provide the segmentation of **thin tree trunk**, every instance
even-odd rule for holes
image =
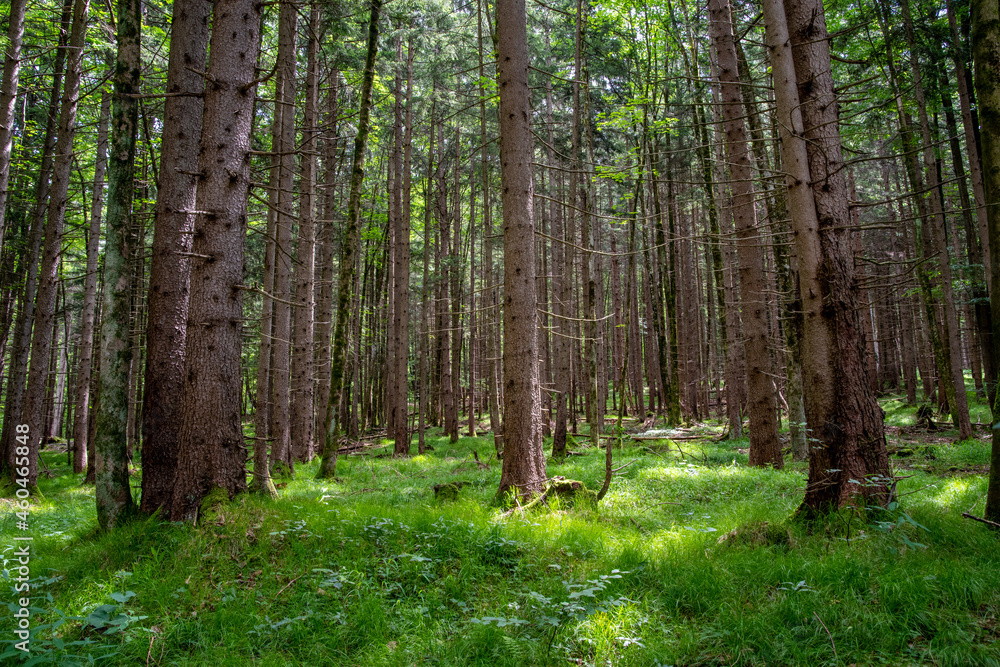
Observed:
[[[943,324],[949,358],[950,380],[954,388],[954,404],[950,406],[953,412],[952,418],[959,431],[959,438],[963,440],[972,437],[972,429],[967,401],[962,360],[959,324],[953,291],[952,273],[945,232],[944,206],[938,186],[937,170],[933,149],[934,144],[930,131],[920,69],[915,50],[915,41],[910,13],[909,0],[902,0],[903,20],[909,46],[911,71],[913,78],[913,90],[917,100],[922,139],[923,156],[928,188],[930,192],[930,215],[923,218],[923,222],[931,226],[931,236],[937,260],[944,311]]]
[[[108,94],[102,94],[97,143],[90,223],[87,239],[87,258],[81,317],[80,345],[79,349],[75,396],[75,417],[73,429],[73,473],[82,473],[86,471],[88,460],[87,454],[91,380],[93,373],[93,349],[97,299],[99,249],[104,197],[104,180],[107,162],[108,138],[108,121],[111,99]]]
[[[362,81],[357,134],[355,140],[348,207],[348,218],[343,240],[338,299],[337,317],[331,359],[331,390],[325,416],[323,434],[324,440],[321,465],[318,478],[329,478],[335,475],[338,448],[341,427],[337,414],[341,396],[347,340],[347,330],[349,307],[356,270],[356,258],[360,253],[360,209],[361,187],[364,175],[364,160],[368,134],[374,69],[378,45],[378,20],[382,5],[381,0],[372,0],[368,36],[366,62]]]
[[[771,378],[770,355],[767,346],[768,333],[764,273],[764,251],[759,240],[752,188],[753,183],[745,124],[741,118],[743,110],[734,37],[728,0],[710,0],[710,30],[717,55],[727,153],[732,179],[730,184],[736,232],[747,367],[747,377],[750,400],[750,465],[784,467],[777,430],[775,391]]]
[[[101,329],[101,371],[99,376],[101,399],[98,411],[95,446],[96,460],[96,495],[98,524],[102,530],[111,530],[128,520],[135,511],[129,483],[128,443],[130,396],[130,367],[134,358],[129,333],[132,319],[131,297],[133,293],[135,244],[141,242],[141,237],[134,232],[132,207],[135,189],[136,134],[138,127],[138,100],[134,97],[139,91],[141,24],[141,4],[139,0],[119,0],[117,28],[118,44],[112,105],[110,149],[108,171],[108,193]]]
[[[327,102],[328,110],[325,124],[324,169],[323,223],[317,236],[320,267],[320,282],[316,304],[316,324],[315,329],[317,352],[315,367],[318,378],[315,397],[315,415],[314,438],[322,432],[322,422],[330,394],[329,364],[333,314],[333,289],[335,244],[334,240],[336,204],[336,194],[338,153],[337,145],[339,73],[335,68],[330,77],[330,85]]]
[[[297,259],[295,267],[295,282],[296,288],[292,323],[293,343],[291,363],[290,434],[294,458],[308,463],[314,456],[313,410],[314,406],[313,384],[315,291],[314,286],[315,260],[315,199],[318,143],[318,57],[320,33],[320,8],[314,1],[310,8],[305,100],[303,123],[303,142],[304,152],[301,158]]]
[[[3,247],[6,228],[5,210],[8,197],[8,190],[13,142],[15,133],[14,120],[21,60],[21,53],[27,0],[12,0],[9,5],[7,43],[4,58],[3,72],[0,81],[0,247]]]
[[[397,42],[397,69],[395,80],[393,169],[398,175],[398,190],[393,192],[395,216],[392,222],[394,227],[393,277],[394,305],[392,328],[392,352],[388,355],[392,366],[391,380],[389,390],[393,395],[393,423],[394,452],[395,456],[408,456],[410,452],[410,439],[408,413],[408,399],[409,303],[408,299],[410,250],[410,192],[411,182],[410,163],[412,156],[412,74],[413,52],[411,47],[408,52],[407,63],[408,67],[405,136],[403,127],[402,54],[402,37]]]
[[[44,422],[48,364],[52,343],[51,336],[58,280],[58,259],[61,254],[64,221],[72,163],[76,115],[81,75],[81,65],[86,39],[86,29],[89,0],[76,0],[73,12],[58,133],[54,150],[52,174],[35,306],[34,331],[32,337],[28,381],[24,396],[24,407],[20,423],[28,424],[30,428],[27,483],[32,487],[37,486],[38,460]]]
[[[288,476],[293,473],[290,414],[291,314],[291,279],[294,184],[295,132],[295,73],[296,63],[297,5],[290,0],[281,0],[279,11],[276,104],[281,110],[277,147],[271,149],[278,154],[277,215],[275,234],[276,242],[273,293],[275,297],[273,304],[271,407],[272,411],[269,436],[272,440],[271,464],[273,475]]]

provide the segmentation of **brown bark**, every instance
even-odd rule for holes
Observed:
[[[533,215],[534,186],[532,168],[531,97],[528,81],[529,64],[524,0],[498,0],[496,5],[497,73],[499,88],[500,151],[504,254],[503,362],[504,386],[504,456],[498,495],[513,494],[527,498],[542,491],[546,476],[541,437],[536,303],[535,298],[535,231]]]
[[[989,245],[992,257],[1000,257],[1000,54],[1000,7],[994,0],[971,0],[972,33],[971,38],[979,116],[982,126],[983,183],[988,220]],[[992,409],[993,437],[987,498],[984,517],[995,522],[1000,521],[1000,427],[1000,408],[996,389],[991,387],[990,396]],[[1000,297],[996,288],[1000,283],[1000,261],[991,265],[991,300],[992,332],[995,340],[1000,333]],[[993,345],[993,367],[1000,370],[1000,345]]]
[[[314,288],[315,258],[315,203],[318,139],[318,89],[319,85],[318,56],[321,25],[319,5],[313,1],[310,9],[305,100],[303,122],[303,153],[301,159],[298,238],[296,251],[294,308],[292,315],[292,341],[290,415],[290,434],[293,458],[307,462],[314,457],[313,410],[314,406],[313,361],[315,293]]]
[[[747,142],[747,130],[741,116],[743,112],[734,37],[728,0],[712,0],[709,7],[712,42],[717,54],[722,114],[728,161],[730,166],[733,215],[735,221],[741,297],[749,395],[750,439],[750,465],[784,467],[777,430],[775,390],[771,377],[770,355],[767,346],[768,329],[766,305],[763,244],[759,240],[759,232],[754,208],[753,179]]]
[[[28,476],[28,484],[33,487],[37,484],[37,459],[43,432],[48,364],[52,341],[52,325],[55,315],[55,305],[58,280],[58,259],[61,254],[64,221],[72,163],[76,113],[80,86],[82,57],[86,38],[86,29],[89,0],[76,0],[67,51],[65,80],[54,157],[37,292],[28,378],[21,421],[30,427]]]
[[[167,93],[185,93],[165,98],[161,162],[149,281],[144,404],[142,414],[142,479],[141,512],[151,513],[170,503],[177,456],[177,439],[180,427],[190,270],[190,253],[196,206],[198,156],[201,134],[204,81],[199,72],[204,70],[207,57],[211,3],[206,0],[176,0],[173,6],[170,52],[167,77]]]
[[[87,258],[81,317],[81,325],[75,395],[75,417],[73,429],[73,473],[84,473],[87,467],[87,455],[91,381],[93,374],[93,349],[97,301],[99,247],[104,198],[104,179],[106,168],[108,121],[111,97],[104,93],[102,99],[97,141],[90,224],[87,239]]]
[[[955,303],[952,273],[945,232],[944,206],[938,186],[937,168],[933,150],[934,142],[931,136],[920,69],[915,49],[915,41],[908,0],[902,0],[903,20],[909,46],[911,71],[913,78],[913,89],[918,105],[926,183],[929,190],[929,215],[923,216],[923,224],[930,226],[930,233],[936,258],[944,312],[943,327],[947,346],[949,378],[953,386],[954,400],[949,400],[953,420],[959,431],[959,438],[964,440],[972,436],[972,429],[967,401],[963,370],[958,316]]]
[[[280,122],[277,135],[279,145],[271,150],[277,152],[278,168],[276,211],[274,281],[273,322],[271,368],[271,416],[269,436],[272,440],[271,458],[272,474],[289,476],[293,471],[290,404],[291,382],[290,374],[291,356],[291,281],[294,187],[295,131],[295,76],[296,60],[297,6],[290,0],[283,0],[280,4],[278,30],[278,46],[276,96],[275,104],[281,108]]]
[[[408,456],[410,452],[410,436],[408,415],[409,287],[410,241],[410,192],[412,177],[410,166],[412,155],[412,75],[413,53],[411,48],[407,56],[408,73],[407,80],[405,133],[403,128],[402,53],[402,37],[397,43],[397,70],[395,79],[393,168],[399,176],[398,190],[393,192],[395,215],[392,222],[394,228],[393,271],[394,310],[391,325],[392,348],[388,356],[392,365],[388,390],[392,392],[394,414],[391,421],[393,425],[394,452],[395,456]]]
[[[772,66],[779,126],[782,130],[782,153],[798,262],[803,318],[802,350],[806,421],[815,445],[811,448],[809,478],[801,511],[807,517],[841,507],[857,497],[882,505],[889,500],[890,471],[881,414],[870,384],[864,359],[865,343],[858,310],[858,291],[855,279],[853,243],[830,64],[829,47],[822,5],[814,0],[764,0],[764,12]]]
[[[8,197],[8,190],[13,143],[15,110],[21,61],[21,51],[27,0],[12,0],[8,9],[8,22],[7,45],[4,55],[3,71],[0,80],[0,247],[3,247],[6,228],[5,210]]]
[[[198,189],[192,267],[182,412],[177,469],[170,514],[172,520],[196,521],[202,500],[217,490],[230,498],[246,488],[246,457],[240,411],[240,358],[243,315],[240,286],[243,276],[252,120],[256,85],[254,79],[260,41],[261,5],[254,0],[220,0],[213,6],[212,29],[199,163],[201,178]]]

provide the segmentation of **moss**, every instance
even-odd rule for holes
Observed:
[[[571,506],[581,501],[586,503],[593,504],[597,504],[597,493],[587,488],[585,484],[581,481],[562,478],[555,478],[551,483],[546,493],[548,497],[555,495],[565,504]]]
[[[719,538],[718,544],[735,547],[740,546],[756,547],[765,546],[778,546],[787,548],[795,546],[793,540],[787,527],[770,523],[766,521],[754,521],[734,529]]]
[[[450,482],[433,486],[434,490],[435,498],[440,501],[454,501],[458,499],[462,487],[469,483],[461,480],[456,482]]]
[[[199,506],[198,521],[201,522],[215,519],[217,516],[217,510],[220,506],[229,502],[230,498],[227,490],[220,487],[215,487],[208,492],[203,498]]]

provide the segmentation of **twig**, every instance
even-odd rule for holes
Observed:
[[[633,463],[634,463],[638,460],[637,459],[630,461],[617,468],[612,469],[610,472],[615,473],[627,467]]]
[[[670,505],[683,506],[683,503],[665,501],[649,506],[651,507],[655,507],[663,505]]]
[[[827,627],[823,621],[814,610],[813,614],[817,619],[827,633],[834,651],[835,661],[839,661],[837,654],[836,646],[832,635]]]
[[[988,525],[995,528],[1000,528],[1000,524],[986,519],[975,516],[964,511],[961,515],[965,518],[971,519]]]
[[[275,598],[279,597],[284,591],[285,590],[303,576],[304,575],[299,575],[299,576],[292,580],[287,583],[275,596]]]

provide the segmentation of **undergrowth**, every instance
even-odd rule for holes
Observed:
[[[464,438],[452,445],[434,432],[428,439],[434,451],[407,459],[390,459],[391,445],[340,458],[336,481],[315,481],[316,463],[301,465],[275,501],[243,495],[198,527],[145,518],[106,535],[96,533],[93,492],[68,471],[63,454],[43,454],[54,476],[39,479],[44,501],[31,508],[32,657],[44,664],[166,665],[859,665],[998,665],[997,612],[1000,602],[1000,553],[995,532],[959,517],[985,494],[985,479],[975,468],[988,461],[989,442],[890,444],[911,451],[895,460],[901,502],[866,519],[849,510],[811,528],[788,520],[804,494],[806,464],[790,462],[782,472],[746,466],[746,441],[641,441],[614,452],[619,471],[601,505],[551,506],[529,514],[504,516],[493,500],[500,472],[489,438]],[[604,452],[586,449],[581,436],[572,448],[581,455],[548,463],[548,473],[601,486]],[[12,566],[14,512],[8,507],[2,520],[5,575]],[[12,646],[15,594],[8,591],[10,609],[0,627],[0,655]],[[433,486],[463,480],[457,500],[435,500]],[[3,664],[19,664],[18,656],[4,655]],[[474,449],[487,466],[476,465]]]

